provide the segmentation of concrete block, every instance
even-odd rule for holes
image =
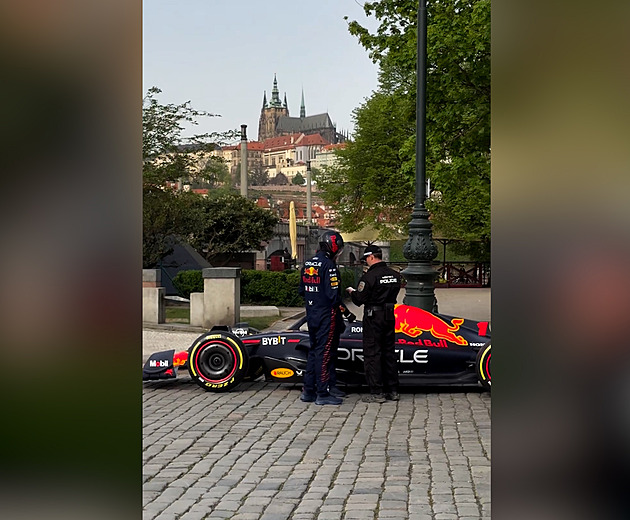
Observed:
[[[143,322],[152,323],[165,323],[165,287],[143,287]]]
[[[143,287],[161,287],[161,270],[157,269],[143,269],[143,273],[142,277]]]
[[[203,268],[202,275],[204,279],[204,315],[202,327],[206,328],[210,328],[215,325],[227,325],[231,326],[240,321],[240,268]]]
[[[280,312],[277,306],[240,306],[240,317],[243,318],[269,316],[280,316]]]
[[[194,326],[203,326],[204,314],[204,295],[203,291],[198,293],[190,293],[190,324]]]

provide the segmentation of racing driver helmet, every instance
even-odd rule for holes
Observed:
[[[324,251],[329,259],[335,260],[340,256],[343,250],[344,246],[344,242],[342,237],[340,233],[332,231],[325,231],[322,235],[319,242],[320,250]]]

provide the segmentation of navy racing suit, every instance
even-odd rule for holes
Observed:
[[[314,257],[305,262],[301,270],[301,276],[299,294],[304,297],[310,341],[310,346],[304,380],[304,393],[311,395],[317,394],[317,398],[329,396],[328,386],[336,386],[335,365],[340,334],[345,327],[340,309],[341,301],[341,284],[336,263],[328,257],[324,251],[318,251]]]

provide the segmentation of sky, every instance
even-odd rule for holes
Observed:
[[[328,112],[339,131],[352,131],[354,126],[352,113],[377,87],[377,66],[371,62],[366,51],[348,31],[344,15],[373,30],[378,25],[373,18],[367,18],[358,0],[144,0],[143,5],[143,95],[154,85],[163,91],[157,98],[162,104],[190,102],[194,109],[222,115],[201,120],[198,125],[186,130],[183,135],[237,129],[246,123],[248,140],[256,140],[264,90],[270,100],[275,72],[282,101],[286,92],[290,115],[298,118],[303,88],[307,116]]]

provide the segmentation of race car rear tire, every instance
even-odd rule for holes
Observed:
[[[479,382],[486,390],[491,391],[491,344],[487,342],[479,351],[476,358],[476,370]]]
[[[197,338],[189,350],[188,363],[188,368],[191,379],[206,391],[221,392],[229,391],[240,383],[248,372],[248,353],[241,341],[233,334],[222,331],[214,331]]]

